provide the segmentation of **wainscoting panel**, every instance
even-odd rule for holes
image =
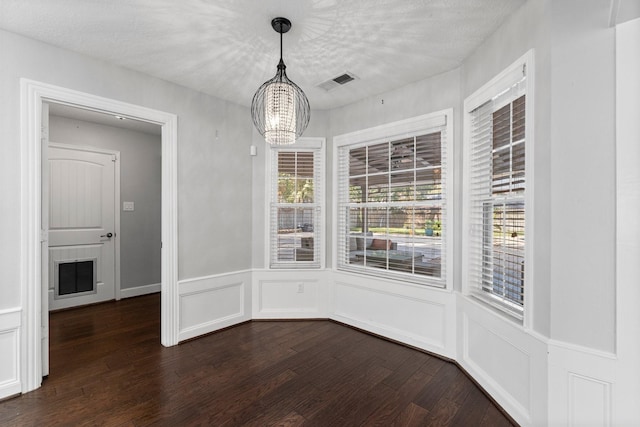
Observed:
[[[253,319],[287,319],[310,318],[328,318],[326,304],[328,293],[328,272],[324,270],[258,270],[253,272]]]
[[[547,343],[524,330],[521,326],[502,315],[494,312],[477,301],[458,294],[459,329],[458,334],[460,352],[457,360],[496,400],[520,425],[547,425]]]
[[[611,426],[611,384],[574,374],[569,374],[570,403],[570,425],[575,426],[586,425],[590,423],[602,426]],[[574,410],[579,407],[581,410]]]
[[[249,287],[251,282],[251,272],[244,271],[235,273],[183,280],[178,282],[179,292],[179,342],[246,321],[251,319],[251,295]]]
[[[455,296],[450,292],[412,284],[383,280],[373,277],[337,272],[333,276],[331,306],[333,319],[403,343],[430,351],[451,358],[455,358]]]
[[[20,338],[21,310],[18,308],[0,311],[0,349],[3,349],[0,353],[0,399],[8,397],[17,394],[21,393],[20,368]]]
[[[549,420],[551,425],[586,426],[590,425],[605,426],[636,424],[638,420],[620,420],[620,424],[613,421],[614,411],[612,402],[624,402],[631,397],[621,393],[622,388],[618,386],[618,377],[628,375],[628,372],[620,372],[618,368],[618,362],[615,355],[557,341],[552,339],[549,344]]]

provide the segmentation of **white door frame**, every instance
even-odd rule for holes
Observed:
[[[177,116],[172,114],[23,78],[20,81],[21,89],[21,240],[21,299],[22,313],[20,359],[21,386],[24,393],[40,387],[42,380],[42,364],[41,341],[42,332],[41,283],[42,268],[41,263],[41,242],[46,239],[41,230],[42,163],[41,142],[42,110],[43,102],[59,103],[105,113],[115,114],[161,125],[162,155],[162,200],[161,301],[161,342],[165,347],[178,344],[178,333],[177,232]]]

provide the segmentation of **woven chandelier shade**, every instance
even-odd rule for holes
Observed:
[[[276,75],[271,79],[262,84],[253,97],[251,111],[253,122],[257,129],[269,144],[276,145],[292,144],[301,136],[307,127],[310,119],[310,106],[307,98],[303,91],[292,81],[286,75],[286,67],[282,58],[282,34],[290,29],[291,23],[285,18],[275,18],[272,22],[273,29],[280,33],[281,41],[281,56]]]

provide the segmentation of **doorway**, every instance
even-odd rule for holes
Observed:
[[[48,146],[42,148],[47,150],[47,163],[43,163],[43,210],[42,215],[43,229],[48,232],[48,252],[42,255],[44,260],[48,256],[48,272],[43,267],[43,299],[48,301],[50,311],[116,299],[116,265],[120,263],[115,244],[121,233],[116,229],[120,190],[117,184],[119,153],[106,150],[48,142]]]
[[[41,228],[42,196],[42,151],[43,105],[48,102],[68,105],[88,110],[131,118],[161,126],[162,164],[162,205],[161,296],[161,342],[165,347],[177,344],[178,333],[177,256],[177,116],[172,114],[21,78],[22,120],[22,183],[22,203],[21,210],[23,214],[22,233],[22,275],[23,311],[21,367],[21,381],[23,393],[39,387],[42,381],[43,365],[43,337],[47,335],[43,309],[49,305],[42,298],[42,273],[48,271],[48,265],[43,265],[43,248],[48,248],[48,234]]]

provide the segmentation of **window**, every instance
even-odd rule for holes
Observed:
[[[321,248],[323,228],[322,212],[323,188],[323,161],[322,139],[310,138],[302,138],[294,144],[284,147],[279,146],[270,148],[270,171],[271,183],[269,239],[269,263],[271,268],[319,268],[322,264]]]
[[[470,287],[470,293],[519,318],[523,318],[526,279],[525,273],[527,238],[530,218],[526,153],[531,142],[528,137],[531,133],[526,119],[532,107],[528,87],[530,82],[526,75],[527,61],[526,56],[465,101],[466,122],[467,132],[465,139],[466,151],[465,167],[466,181],[466,208],[465,212],[466,230],[466,281]]]
[[[450,112],[442,112],[336,137],[338,185],[337,225],[338,229],[337,267],[341,269],[397,278],[444,287],[446,283],[447,233],[449,222],[447,207],[447,165],[448,127],[450,123]]]

